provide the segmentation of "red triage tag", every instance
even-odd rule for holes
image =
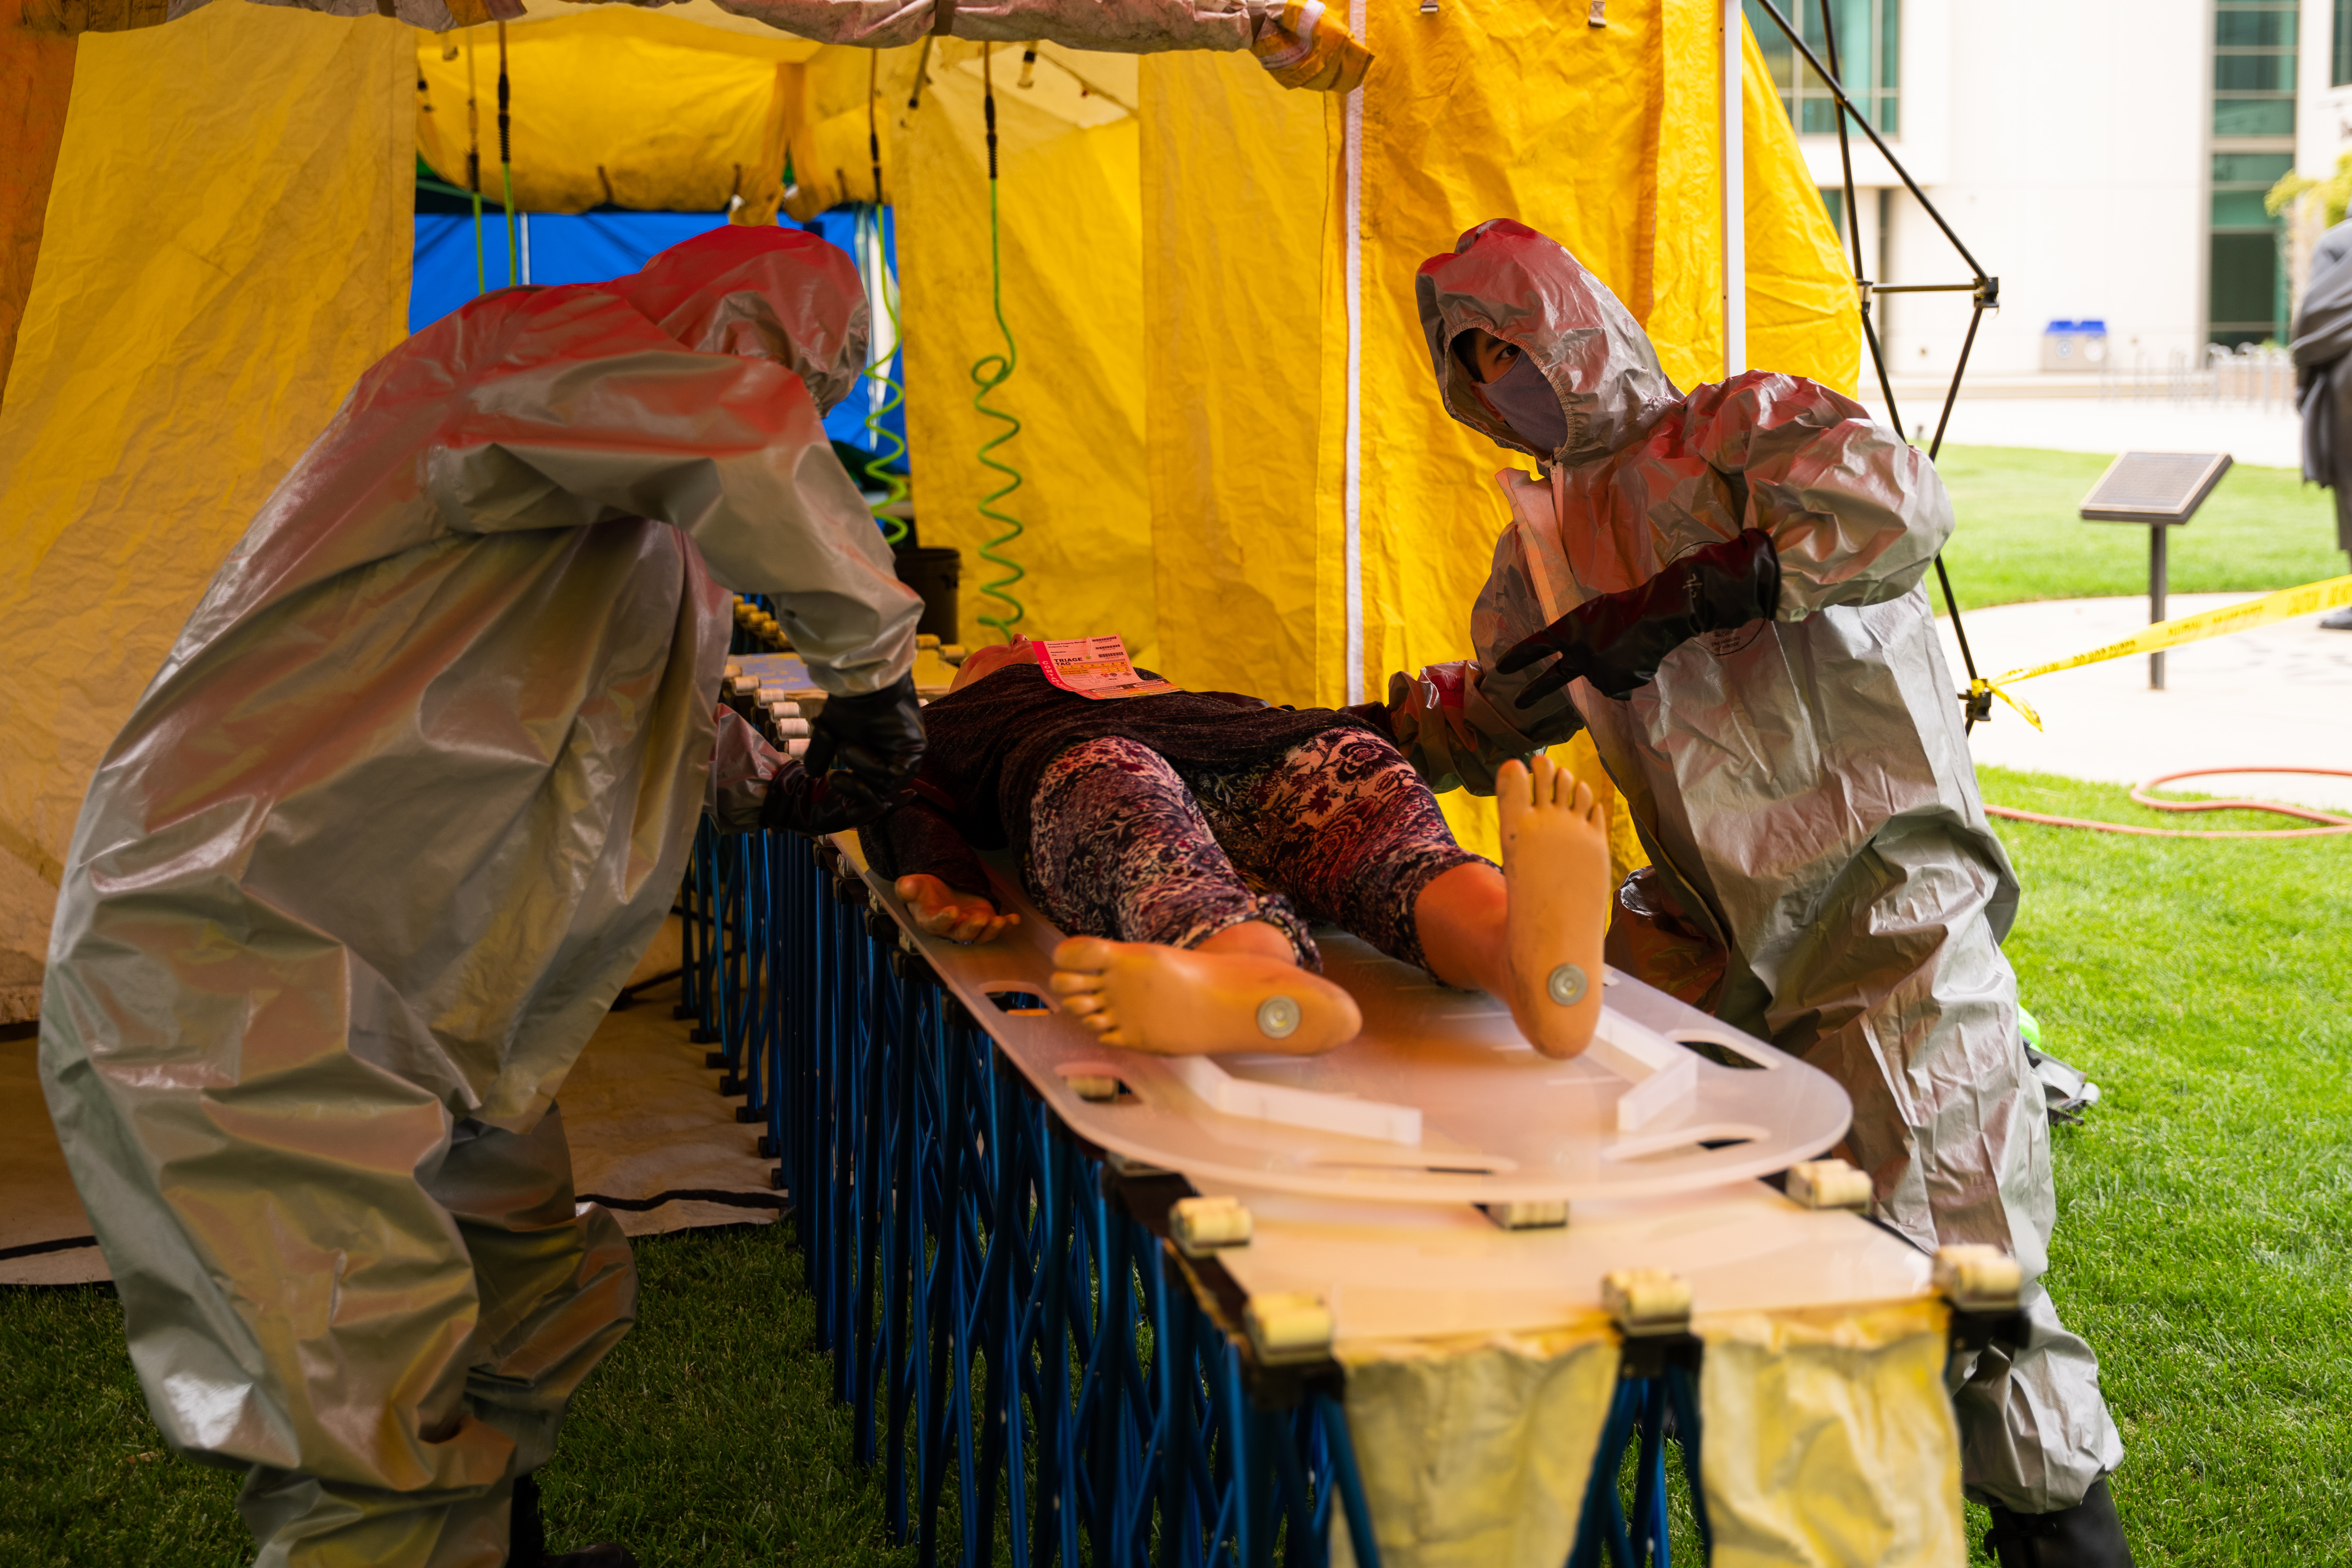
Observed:
[[[1181,689],[1167,680],[1143,678],[1136,670],[1120,636],[1115,634],[1081,638],[1035,641],[1039,664],[1049,682],[1093,700],[1167,694]]]

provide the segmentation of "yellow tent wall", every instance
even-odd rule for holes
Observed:
[[[1323,97],[1277,89],[1254,58],[1194,53],[1153,56],[1142,62],[1145,353],[1153,568],[1165,672],[1186,686],[1246,690],[1295,705],[1322,700],[1342,637],[1339,538],[1318,500],[1318,453],[1337,417],[1323,397],[1327,233],[1337,233],[1328,209],[1328,163]]]
[[[59,871],[90,770],[156,668],[220,560],[363,368],[403,337],[413,222],[414,33],[388,18],[344,18],[240,4],[215,4],[170,26],[81,38],[56,175],[0,426],[0,711],[9,716],[9,744],[0,748],[0,1022],[32,1016]]]
[[[1512,215],[1560,240],[1607,282],[1652,331],[1667,371],[1683,386],[1718,377],[1721,356],[1713,9],[1692,0],[1617,0],[1601,29],[1570,7],[1531,8],[1500,0],[1450,0],[1432,17],[1412,0],[1370,0],[1364,38],[1380,58],[1362,93],[1359,232],[1352,258],[1345,216],[1347,103],[1324,100],[1321,127],[1240,62],[1191,55],[1145,62],[1150,448],[1165,662],[1180,679],[1246,684],[1279,700],[1332,704],[1384,694],[1388,672],[1469,655],[1468,611],[1507,514],[1491,477],[1519,459],[1450,420],[1439,403],[1413,300],[1414,270],[1479,220]],[[1859,323],[1828,220],[1750,42],[1745,110],[1750,362],[1853,389]],[[1347,661],[1351,459],[1363,658],[1352,673]],[[1492,805],[1456,794],[1444,802],[1465,841],[1493,848]],[[1349,266],[1360,279],[1356,331],[1350,340]],[[1350,396],[1360,433],[1348,450]]]
[[[1010,588],[1025,610],[1015,629],[1027,635],[1066,637],[1118,630],[1140,660],[1160,659],[1150,504],[1144,477],[1145,381],[1137,121],[1132,57],[1076,56],[1085,82],[1049,60],[1040,61],[1029,90],[1018,87],[1021,49],[999,45],[992,60],[999,125],[1002,306],[1017,353],[1014,374],[988,401],[1023,421],[1020,432],[992,455],[1021,471],[1022,485],[994,505],[1025,529],[1003,552],[1028,574]],[[981,589],[1003,574],[978,552],[1005,530],[979,512],[981,500],[1007,481],[979,460],[980,445],[1008,427],[974,408],[971,366],[983,356],[1006,353],[993,296],[980,45],[942,38],[932,53],[919,106],[898,132],[898,210],[915,505],[922,542],[962,551],[962,631],[968,642],[990,637],[976,616],[1011,613]]]
[[[1712,7],[1699,0],[1618,0],[1607,28],[1493,0],[1451,0],[1432,18],[1412,0],[1371,0],[1364,35],[1381,58],[1362,97],[1359,223],[1345,223],[1344,101],[1278,89],[1251,58],[1200,53],[1134,58],[1045,48],[1024,86],[1020,47],[997,46],[1003,306],[1019,367],[991,401],[1024,423],[996,452],[1025,479],[998,507],[1021,520],[1023,630],[1053,635],[1113,629],[1181,680],[1328,704],[1383,691],[1387,671],[1467,653],[1466,612],[1504,516],[1489,476],[1510,458],[1444,417],[1433,393],[1411,295],[1413,268],[1480,218],[1513,213],[1570,244],[1646,320],[1671,374],[1688,385],[1718,364]],[[20,724],[0,791],[0,1019],[26,1012],[58,866],[89,771],[229,543],[363,366],[400,337],[409,247],[408,174],[419,134],[443,177],[463,180],[462,58],[390,23],[218,3],[171,26],[85,41],[0,429],[8,577],[0,583],[0,699]],[[1003,482],[977,449],[1003,427],[971,406],[973,361],[1004,352],[992,286],[979,45],[934,39],[919,110],[904,107],[919,48],[871,57],[772,36],[696,37],[689,23],[614,8],[509,29],[518,91],[518,194],[528,206],[743,195],[754,217],[788,150],[809,178],[796,206],[867,194],[863,104],[877,93],[887,188],[898,206],[917,507],[925,542],[963,551],[966,637],[991,602],[982,497]],[[1858,356],[1851,282],[1751,45],[1746,103],[1750,362],[1852,386]],[[640,169],[596,156],[593,122],[545,119],[681,70],[726,124]],[[475,36],[488,178],[495,167],[495,35]],[[1482,805],[1457,795],[1448,805],[1472,843],[1493,844]],[[644,103],[616,120],[664,125],[693,107]],[[1347,659],[1352,605],[1362,659]]]
[[[917,65],[928,62],[929,50],[914,46],[879,51],[843,46],[821,48],[796,75],[794,100],[786,131],[791,180],[783,195],[783,211],[803,222],[845,202],[891,203],[897,198],[888,176],[898,166],[897,133],[905,120]],[[877,195],[875,172],[877,142],[884,177]]]
[[[1748,365],[1809,377],[1855,396],[1864,356],[1858,302],[1850,263],[1804,163],[1796,136],[1752,34],[1745,35],[1743,158],[1747,241]]]

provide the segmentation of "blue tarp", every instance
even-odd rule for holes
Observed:
[[[528,217],[527,241],[518,247],[528,263],[529,282],[542,285],[598,281],[635,271],[657,251],[726,223],[724,213],[662,213],[611,210],[577,215],[540,214]],[[409,322],[413,332],[477,296],[478,277],[473,219],[467,214],[417,213]],[[861,384],[824,420],[833,438],[870,450],[877,446],[864,426],[870,405],[867,384]],[[504,287],[509,279],[506,221],[495,208],[485,208],[481,226],[482,268],[490,288]],[[801,226],[855,255],[853,215],[846,211],[822,215]],[[887,415],[884,423],[904,442],[904,407]],[[895,226],[885,221],[886,250],[895,269]],[[902,374],[895,359],[891,374]]]

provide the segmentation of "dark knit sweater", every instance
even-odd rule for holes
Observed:
[[[1027,846],[1031,810],[1044,771],[1063,751],[1087,741],[1116,737],[1146,745],[1176,766],[1236,771],[1274,762],[1307,740],[1337,727],[1363,728],[1388,739],[1384,710],[1378,703],[1345,710],[1276,708],[1240,694],[1183,692],[1095,701],[1051,684],[1034,663],[1006,667],[923,709],[927,744],[917,784],[918,800],[860,834],[871,863],[887,878],[927,872],[964,891],[986,894],[990,885],[972,849]]]

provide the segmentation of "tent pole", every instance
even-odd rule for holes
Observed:
[[[487,277],[482,230],[482,213],[480,193],[480,146],[478,94],[472,28],[468,26],[464,32],[468,82],[467,123],[469,140],[467,164],[467,183],[471,199],[472,219],[477,265],[478,296],[487,291]]]
[[[1727,381],[1747,368],[1746,347],[1744,153],[1742,114],[1744,96],[1742,0],[1717,0],[1719,79],[1717,141],[1722,291],[1721,307],[1724,335],[1723,376]]]
[[[502,18],[497,22],[499,49],[498,125],[502,171],[509,287],[520,281],[516,216],[513,194],[510,142],[509,84],[506,21]]]
[[[1360,518],[1361,514],[1361,188],[1363,160],[1363,88],[1360,86],[1346,96],[1344,113],[1343,184],[1344,281],[1346,322],[1345,424],[1343,441],[1343,585],[1345,610],[1344,669],[1345,703],[1352,705],[1365,701],[1365,643]],[[1349,0],[1349,26],[1359,42],[1365,37],[1367,0]]]

